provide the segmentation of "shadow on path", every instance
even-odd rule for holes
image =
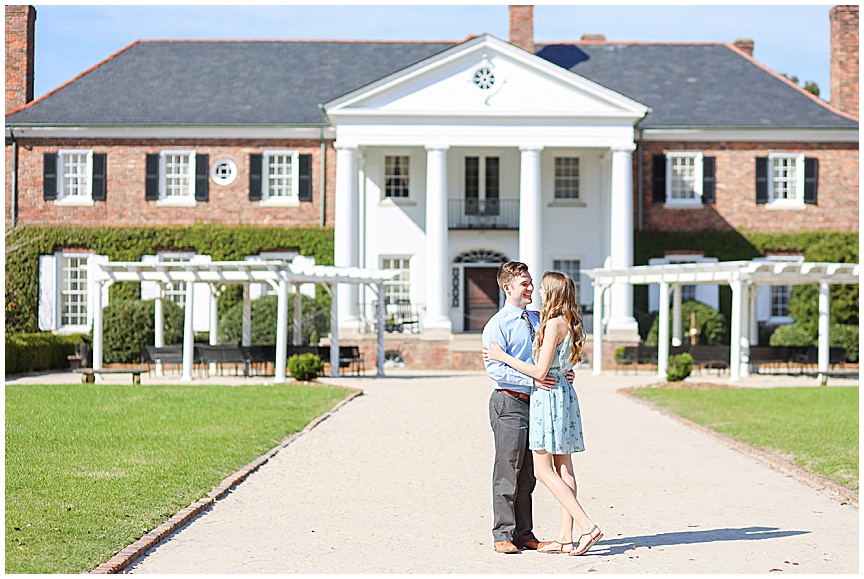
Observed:
[[[767,527],[747,527],[743,528],[731,528],[663,533],[659,534],[631,537],[620,537],[601,540],[590,553],[598,555],[620,555],[636,548],[665,546],[726,541],[759,540],[780,538],[806,534],[811,531],[781,531],[777,528]]]

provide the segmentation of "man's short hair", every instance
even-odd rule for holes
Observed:
[[[510,261],[500,265],[497,274],[497,282],[502,291],[504,290],[504,284],[511,284],[512,280],[528,273],[528,267],[525,263],[514,261]]]

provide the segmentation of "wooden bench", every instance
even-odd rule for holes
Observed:
[[[91,368],[77,368],[73,371],[82,375],[82,383],[95,383],[95,374],[132,374],[132,384],[141,384],[141,374],[147,372],[147,368],[111,368],[98,370]]]

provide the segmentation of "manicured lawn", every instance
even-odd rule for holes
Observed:
[[[690,389],[637,389],[632,393],[666,408],[679,415],[755,447],[777,454],[800,467],[829,478],[853,491],[859,489],[859,402],[858,387],[797,387],[786,388],[706,390]]]
[[[5,527],[6,573],[74,573],[90,570],[210,491],[214,485],[272,448],[346,397],[350,392],[336,388],[293,385],[242,386],[137,386],[78,384],[74,385],[6,385]]]

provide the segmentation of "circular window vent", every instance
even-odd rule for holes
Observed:
[[[494,74],[487,66],[483,66],[476,71],[473,78],[474,85],[483,90],[491,89],[495,82],[495,78]]]
[[[227,185],[233,182],[237,175],[237,167],[235,162],[230,159],[220,159],[211,165],[211,178],[216,184],[223,185]]]

